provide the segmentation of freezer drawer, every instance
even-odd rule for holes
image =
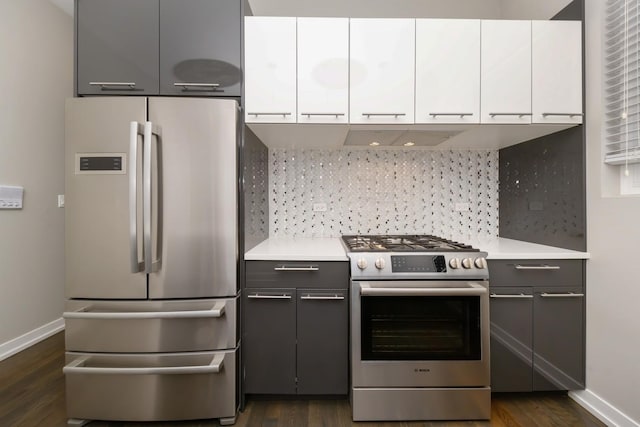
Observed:
[[[66,302],[65,321],[65,329],[66,351],[73,351],[119,353],[139,353],[220,350],[237,347],[236,325],[237,315],[237,297],[233,298],[180,301],[129,301],[125,302],[111,301],[74,300]]]
[[[63,370],[66,380],[67,417],[71,418],[93,420],[159,421],[214,418],[234,418],[237,408],[235,396],[236,382],[236,361],[237,349],[227,351],[178,354],[134,355],[128,354],[113,355],[78,353],[66,353],[66,365]]]

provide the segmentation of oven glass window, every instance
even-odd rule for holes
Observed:
[[[361,352],[362,360],[481,360],[480,305],[480,296],[431,296],[427,297],[413,296],[361,296],[361,311],[362,315],[361,332],[362,341]]]

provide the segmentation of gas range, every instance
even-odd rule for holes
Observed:
[[[471,279],[478,280],[488,279],[488,272],[486,258],[487,254],[469,245],[430,235],[343,235],[342,239],[351,262],[351,279],[404,280],[411,280],[415,279],[428,280]]]

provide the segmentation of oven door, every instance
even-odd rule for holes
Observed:
[[[352,283],[352,374],[354,387],[469,387],[488,386],[490,382],[489,359],[489,300],[487,287],[484,283],[463,281],[363,281]]]

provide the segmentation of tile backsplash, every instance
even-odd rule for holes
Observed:
[[[404,149],[354,149],[345,148],[337,150],[269,149],[269,236],[318,237],[335,237],[345,234],[430,234],[461,241],[478,238],[490,238],[498,235],[498,151],[428,151]],[[314,211],[314,204],[326,204],[326,211]]]

